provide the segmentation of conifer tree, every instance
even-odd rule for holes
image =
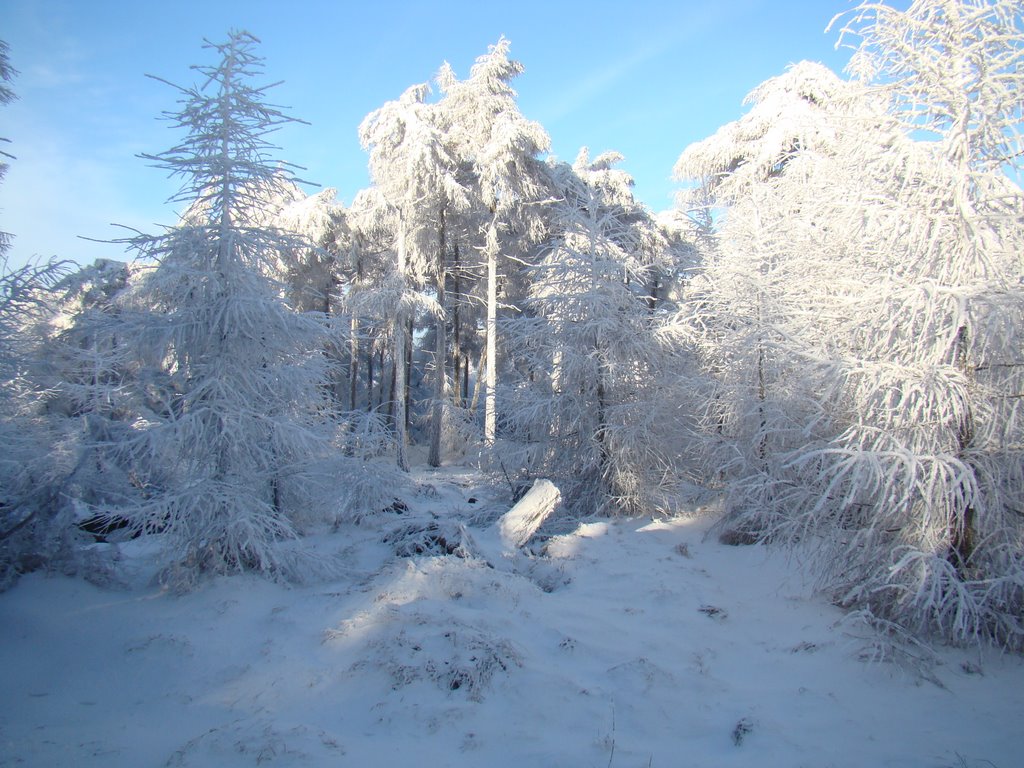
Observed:
[[[395,320],[395,342],[394,357],[396,368],[395,425],[397,436],[397,464],[403,470],[408,470],[406,425],[407,415],[406,379],[407,357],[412,341],[408,328],[413,321],[412,309],[424,299],[417,291],[432,271],[443,275],[444,269],[437,265],[443,261],[443,224],[438,217],[443,217],[447,200],[462,196],[453,174],[454,164],[438,127],[431,118],[431,105],[424,103],[429,86],[421,84],[408,88],[398,100],[389,102],[368,116],[360,127],[360,137],[364,147],[370,152],[370,170],[386,204],[393,207],[397,225],[395,236],[396,263],[394,277],[402,294]],[[441,387],[437,397],[439,403],[444,397],[444,354],[436,363]],[[440,308],[435,301],[431,309],[437,314]]]
[[[0,105],[7,104],[17,98],[15,93],[9,84],[14,78],[16,71],[10,62],[8,44],[0,39]],[[8,168],[7,160],[13,157],[10,153],[0,150],[0,182],[2,182]],[[0,229],[0,258],[5,255],[10,245],[10,234]],[[0,143],[6,143],[10,141],[5,137],[0,137]]]
[[[524,118],[516,103],[516,93],[509,83],[524,70],[520,63],[509,58],[510,41],[502,37],[485,55],[478,58],[466,80],[458,80],[447,70],[443,70],[440,83],[443,94],[442,104],[457,157],[470,159],[475,179],[473,195],[487,221],[481,245],[486,267],[486,309],[485,332],[486,344],[483,377],[485,384],[484,442],[486,447],[493,447],[496,435],[498,363],[497,359],[499,262],[502,255],[503,232],[515,232],[520,246],[539,242],[543,235],[543,217],[538,204],[547,197],[543,165],[538,156],[549,148],[550,140],[540,124]]]
[[[216,64],[193,67],[202,78],[200,86],[178,87],[180,108],[166,116],[186,134],[180,143],[164,153],[142,156],[184,180],[175,200],[190,203],[197,215],[159,236],[139,235],[126,242],[155,265],[128,293],[112,325],[126,343],[120,352],[138,372],[126,386],[134,397],[149,404],[150,418],[115,447],[130,458],[139,483],[147,489],[143,500],[107,510],[108,517],[126,520],[134,532],[164,531],[185,576],[197,569],[222,570],[249,568],[264,572],[285,572],[291,566],[274,542],[295,536],[294,515],[304,488],[303,473],[327,446],[321,423],[324,375],[321,363],[322,325],[316,316],[295,314],[281,299],[281,287],[266,276],[281,252],[305,245],[300,239],[268,227],[258,220],[260,204],[283,177],[294,178],[290,166],[272,161],[268,133],[293,119],[265,100],[267,87],[251,84],[263,71],[253,34],[231,31],[226,42],[204,46],[218,57]]]
[[[523,268],[529,285],[522,316],[505,324],[507,344],[519,377],[505,420],[523,458],[510,463],[526,465],[529,476],[553,478],[560,487],[565,505],[580,514],[672,508],[679,443],[684,429],[674,392],[665,387],[673,363],[656,330],[658,323],[651,306],[654,267],[664,267],[669,251],[667,240],[659,236],[649,213],[632,198],[632,179],[616,166],[622,156],[609,152],[592,159],[584,148],[573,165],[550,163],[551,187],[557,199],[549,205],[552,239],[534,265]]]
[[[5,447],[0,463],[0,589],[4,588],[19,572],[39,565],[49,556],[62,533],[54,521],[62,507],[57,491],[60,472],[53,447],[55,439],[40,413],[39,344],[43,334],[36,328],[53,314],[50,291],[66,272],[66,264],[55,259],[10,268],[8,258],[11,235],[0,230],[0,437]],[[17,98],[9,84],[17,73],[10,62],[7,43],[0,40],[0,106]],[[0,150],[0,182],[6,173],[11,154]]]
[[[756,105],[746,117],[684,153],[679,165],[727,204],[717,250],[702,276],[703,290],[688,319],[720,384],[705,433],[722,439],[729,518],[748,534],[794,542],[816,537],[815,560],[838,601],[905,626],[960,642],[985,636],[1013,646],[1024,640],[1020,621],[1023,529],[1018,507],[1022,489],[1020,394],[1023,384],[1020,354],[1024,315],[1020,254],[1024,248],[1020,189],[1005,176],[1018,157],[1021,113],[1021,18],[1009,2],[920,1],[904,12],[869,2],[856,9],[844,34],[860,34],[863,42],[850,67],[860,79],[845,83],[819,66],[803,64],[756,89]]]

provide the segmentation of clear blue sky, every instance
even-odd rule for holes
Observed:
[[[283,80],[271,99],[311,125],[290,127],[277,134],[280,158],[306,166],[305,178],[336,189],[346,205],[367,182],[366,158],[357,141],[357,127],[364,116],[415,83],[430,80],[446,59],[463,78],[476,58],[504,34],[527,71],[516,83],[521,111],[548,129],[556,156],[571,161],[582,145],[596,152],[616,150],[625,156],[623,168],[635,176],[637,196],[655,211],[671,207],[675,184],[670,170],[683,148],[743,114],[742,98],[757,85],[800,59],[818,60],[840,72],[849,52],[835,49],[836,34],[823,32],[833,15],[850,7],[848,0],[697,0],[444,2],[315,0],[176,0],[0,0],[0,38],[9,42],[12,65],[21,72],[12,84],[20,100],[0,109],[0,135],[11,139],[10,151],[17,156],[0,188],[0,228],[16,235],[10,255],[12,266],[31,258],[55,256],[87,263],[98,257],[126,258],[119,246],[86,242],[76,237],[114,238],[113,222],[152,232],[175,221],[174,209],[163,202],[176,191],[176,183],[135,155],[163,151],[181,136],[156,117],[175,106],[176,92],[144,75],[149,73],[186,86],[195,82],[189,64],[213,63],[202,38],[222,41],[228,28],[246,29],[262,40],[267,82]]]

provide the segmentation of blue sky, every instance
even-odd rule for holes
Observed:
[[[136,157],[139,152],[159,153],[180,137],[158,115],[175,107],[176,92],[144,75],[149,73],[186,86],[194,82],[190,64],[211,63],[210,52],[201,48],[203,37],[220,42],[229,28],[247,29],[261,39],[267,82],[284,81],[271,95],[310,126],[291,126],[277,134],[280,158],[306,166],[305,178],[335,189],[346,205],[367,182],[366,158],[357,141],[357,127],[364,116],[415,83],[430,80],[444,60],[463,78],[476,58],[504,34],[527,71],[516,83],[521,111],[548,129],[556,156],[571,161],[581,146],[623,153],[623,168],[635,176],[637,196],[655,211],[670,207],[676,184],[670,170],[684,148],[744,113],[743,98],[754,87],[798,60],[813,59],[841,71],[849,52],[835,49],[836,34],[823,32],[833,15],[850,7],[848,0],[656,0],[567,2],[523,0],[505,2],[263,1],[0,0],[0,38],[9,42],[12,65],[21,72],[12,84],[20,100],[0,109],[0,135],[11,139],[10,151],[17,156],[0,188],[0,228],[16,235],[10,256],[12,266],[36,257],[56,256],[86,263],[100,257],[126,258],[120,246],[84,241],[79,236],[106,239],[120,235],[112,222],[150,232],[175,221],[174,208],[165,204],[178,184]]]

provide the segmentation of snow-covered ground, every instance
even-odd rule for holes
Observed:
[[[819,598],[799,579],[797,563],[759,547],[727,547],[706,534],[713,518],[590,521],[549,541],[543,556],[487,563],[454,555],[397,557],[385,540],[408,521],[469,515],[498,501],[466,471],[421,475],[420,493],[408,499],[408,507],[322,539],[321,548],[345,551],[350,574],[329,583],[289,587],[246,575],[214,579],[183,597],[153,587],[138,544],[124,547],[126,564],[138,566],[126,589],[101,589],[82,581],[31,575],[0,597],[0,766],[29,766],[420,766],[709,767],[1019,766],[1024,755],[1024,658],[992,651],[939,649],[930,661],[924,651],[900,648]],[[470,536],[483,541],[493,531],[469,528]]]

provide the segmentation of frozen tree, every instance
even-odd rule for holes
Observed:
[[[66,272],[66,265],[54,261],[9,269],[6,256],[0,256],[0,435],[4,448],[0,463],[0,589],[6,587],[17,573],[42,566],[63,543],[61,527],[68,528],[68,521],[60,517],[63,507],[59,494],[62,468],[56,438],[41,407],[42,385],[40,343],[45,333],[45,326],[53,312],[50,290]]]
[[[543,234],[543,219],[538,203],[546,199],[545,176],[539,155],[548,149],[550,140],[539,123],[525,119],[519,110],[511,80],[523,71],[522,64],[509,58],[509,41],[502,37],[485,55],[478,58],[466,80],[458,80],[445,68],[439,78],[451,138],[457,146],[456,157],[470,158],[475,179],[474,196],[486,216],[486,226],[482,246],[486,267],[486,350],[484,366],[485,396],[484,438],[486,446],[494,445],[497,422],[497,355],[499,259],[502,255],[502,231],[513,234],[520,245],[538,242]]]
[[[400,423],[403,435],[409,427],[410,385],[413,349],[412,340],[414,318],[419,310],[431,312],[434,303],[412,288],[414,275],[401,276],[397,269],[398,212],[379,187],[373,186],[358,193],[346,215],[349,243],[346,273],[338,308],[348,324],[348,410],[342,416],[346,424],[347,436],[346,451],[367,452],[376,456],[385,449],[404,473],[409,470],[407,452],[404,467],[399,463],[400,454],[395,445]],[[394,359],[400,333],[404,338],[400,363]],[[399,422],[399,406],[405,415]],[[400,324],[396,318],[405,313]],[[405,372],[399,379],[399,369]]]
[[[818,372],[790,347],[794,324],[817,319],[806,303],[835,282],[828,259],[808,259],[809,250],[795,238],[802,200],[786,200],[785,194],[800,193],[799,186],[780,190],[786,172],[797,158],[835,156],[838,136],[857,132],[847,116],[868,109],[848,85],[822,65],[804,61],[755,89],[746,99],[751,107],[744,117],[719,129],[713,136],[686,149],[674,167],[677,178],[702,180],[702,186],[691,195],[696,213],[705,264],[693,280],[681,312],[688,333],[685,342],[696,350],[715,385],[702,412],[708,478],[725,484],[727,513],[739,520],[747,509],[767,519],[785,510],[788,501],[780,491],[795,487],[792,481],[779,481],[793,450],[799,450],[820,432],[828,434],[816,396],[824,385],[814,380]],[[718,233],[711,235],[709,210],[720,210]]]
[[[131,465],[109,447],[132,434],[132,424],[144,416],[145,403],[124,401],[118,394],[125,379],[133,377],[135,369],[120,354],[124,341],[120,334],[111,332],[110,319],[117,316],[119,298],[139,271],[122,262],[101,259],[76,271],[54,286],[55,313],[50,322],[50,337],[45,349],[48,378],[46,409],[52,413],[63,415],[70,424],[74,424],[79,436],[73,462],[64,481],[64,494],[87,506],[118,501],[138,494],[138,489],[131,479]]]
[[[931,140],[906,144],[905,153],[882,152],[862,168],[869,175],[861,190],[901,184],[890,195],[860,196],[862,212],[848,224],[868,257],[868,268],[889,278],[886,290],[865,294],[857,307],[865,313],[855,329],[857,364],[848,375],[848,390],[868,417],[845,432],[826,470],[834,487],[848,488],[851,477],[876,484],[877,492],[868,496],[873,520],[860,535],[872,548],[887,551],[885,578],[880,578],[876,562],[858,563],[861,582],[848,590],[848,599],[955,639],[989,635],[1015,646],[1024,643],[1023,606],[1024,536],[1020,505],[1024,484],[1021,394],[1024,389],[1024,361],[1021,356],[1024,321],[1022,192],[1006,175],[1020,172],[1024,159],[1021,131],[1024,118],[1024,19],[1019,3],[1002,0],[916,0],[905,12],[866,2],[854,10],[843,34],[861,38],[849,70],[889,99],[889,112],[907,134]]]
[[[429,86],[422,84],[410,88],[396,101],[391,102],[368,116],[360,127],[360,137],[364,147],[370,152],[370,171],[385,200],[395,209],[397,221],[395,279],[403,285],[396,321],[394,354],[398,392],[395,397],[398,465],[403,471],[409,468],[406,445],[406,355],[412,340],[407,328],[413,319],[412,311],[419,298],[414,292],[432,271],[439,273],[443,285],[443,255],[444,247],[442,218],[448,201],[461,199],[462,192],[453,174],[454,164],[440,130],[430,116],[431,105],[424,103]],[[438,403],[444,400],[444,353],[437,359],[439,390],[435,395]]]
[[[468,206],[465,174],[460,172],[465,162],[458,154],[459,147],[449,134],[450,124],[444,114],[444,104],[426,104],[427,85],[420,85],[408,90],[394,106],[404,108],[407,115],[396,122],[382,111],[369,117],[363,127],[363,141],[371,150],[371,167],[375,180],[386,197],[393,201],[399,211],[400,221],[411,245],[421,252],[420,278],[425,282],[431,281],[435,300],[433,330],[433,389],[430,408],[429,465],[438,467],[441,462],[441,441],[444,410],[449,399],[447,368],[447,319],[449,312],[447,292],[449,274],[448,253],[453,244],[451,235],[459,230],[455,220]]]
[[[1020,190],[1005,175],[1022,118],[1020,61],[1019,18],[1004,3],[914,3],[906,13],[873,4],[859,7],[845,33],[864,36],[852,68],[865,79],[847,83],[801,66],[757,89],[758,103],[745,118],[683,154],[680,164],[691,177],[702,177],[727,207],[716,253],[702,277],[706,302],[689,315],[719,384],[707,428],[718,432],[733,461],[724,463],[731,520],[754,535],[804,541],[817,536],[816,560],[838,600],[920,631],[959,641],[984,636],[1017,646],[1021,644],[1022,497],[1020,336],[1024,319],[1020,254],[1024,245]],[[781,99],[775,118],[763,110],[772,94]]]
[[[307,196],[293,184],[300,194],[282,200],[271,221],[272,225],[282,230],[299,236],[303,242],[299,247],[282,254],[278,270],[279,278],[287,287],[286,295],[290,306],[301,311],[316,311],[330,317],[337,316],[340,285],[351,270],[349,258],[351,250],[349,228],[344,207],[336,201],[337,191],[331,187]]]
[[[848,40],[856,50],[847,69],[858,79],[882,89],[891,102],[892,113],[904,126],[941,142],[944,154],[956,165],[966,187],[985,174],[1011,166],[1019,170],[1024,160],[1024,138],[1020,129],[1024,104],[1021,39],[1024,35],[1024,13],[1016,0],[914,0],[904,12],[881,3],[863,2],[852,11],[837,17],[833,23],[846,16],[840,40]]]
[[[45,324],[54,312],[50,291],[66,272],[66,264],[55,260],[10,268],[7,255],[11,235],[0,230],[0,439],[5,447],[0,463],[0,588],[5,587],[18,572],[40,566],[60,542],[62,521],[55,521],[62,507],[58,494],[60,467],[52,433],[41,410],[42,388],[40,344],[45,334]],[[10,62],[7,43],[0,40],[0,106],[17,98],[9,85],[16,72]],[[0,182],[7,171],[7,159],[14,159],[11,154],[0,150]]]
[[[0,39],[0,82],[0,104],[7,104],[18,98],[9,84],[13,81],[17,71],[10,62],[9,49],[9,45],[4,41]]]
[[[665,387],[672,359],[655,332],[657,316],[652,310],[655,266],[668,252],[667,242],[658,239],[652,218],[631,196],[632,178],[615,167],[622,157],[611,152],[592,159],[584,148],[573,166],[553,163],[550,170],[557,201],[551,204],[553,240],[537,264],[526,268],[530,288],[523,317],[507,324],[508,345],[522,377],[506,418],[513,438],[525,449],[529,475],[555,479],[563,493],[563,502],[576,514],[672,508],[678,444],[683,432],[676,401]]]
[[[332,394],[336,411],[340,412],[355,409],[349,404],[355,370],[349,357],[351,324],[342,307],[345,288],[353,279],[355,270],[352,232],[347,211],[337,200],[337,191],[330,187],[308,196],[292,181],[267,210],[273,212],[268,222],[275,228],[297,235],[301,241],[296,247],[279,252],[274,277],[284,285],[284,296],[290,307],[301,312],[316,312],[322,316],[327,332],[323,352],[329,364]]]
[[[342,265],[339,261],[339,251],[347,249],[344,207],[336,201],[336,189],[330,188],[307,195],[289,173],[282,172],[246,185],[244,192],[248,207],[243,213],[250,226],[284,231],[296,237],[296,247],[276,252],[260,266],[266,275],[285,286],[285,298],[292,307],[301,311],[317,311],[330,316]],[[181,224],[202,224],[210,215],[210,201],[202,198],[191,204],[181,218]]]
[[[265,275],[282,252],[302,245],[300,239],[262,225],[256,218],[258,203],[290,168],[271,160],[268,133],[293,119],[265,101],[265,88],[250,84],[262,71],[262,60],[253,52],[258,41],[248,32],[232,32],[225,43],[205,45],[219,57],[217,64],[194,67],[202,79],[200,86],[178,87],[180,108],[167,116],[186,134],[180,144],[161,154],[143,156],[184,180],[176,200],[190,202],[200,214],[159,236],[137,235],[126,242],[157,264],[126,295],[110,329],[126,341],[117,352],[137,373],[124,383],[128,395],[147,405],[148,417],[134,425],[134,435],[114,446],[130,459],[144,498],[106,510],[108,518],[124,520],[134,532],[164,532],[185,575],[199,569],[216,571],[245,568],[278,573],[291,566],[275,542],[295,536],[294,515],[311,483],[305,472],[328,445],[321,424],[324,375],[321,361],[322,325],[316,316],[297,315],[281,299],[281,288]]]
[[[834,157],[838,133],[845,131],[846,117],[861,108],[850,87],[822,65],[805,62],[756,88],[748,98],[753,106],[743,118],[720,129],[715,135],[686,149],[676,165],[677,177],[703,179],[706,203],[723,209],[722,224],[702,270],[693,282],[681,311],[691,344],[716,383],[703,414],[708,476],[725,481],[727,513],[740,520],[748,511],[763,520],[785,512],[794,481],[784,479],[792,454],[829,430],[817,397],[825,385],[815,379],[819,372],[792,345],[796,327],[819,321],[807,304],[835,283],[835,268],[827,258],[811,258],[813,245],[799,241],[802,201],[798,172],[787,176],[796,159]]]
[[[346,217],[351,229],[350,256],[352,271],[344,294],[343,309],[350,319],[349,344],[350,390],[349,409],[354,412],[360,405],[359,381],[365,380],[365,408],[368,413],[376,413],[387,399],[383,391],[385,376],[384,359],[391,327],[400,297],[391,290],[394,280],[387,280],[392,271],[394,234],[395,230],[393,209],[384,199],[379,188],[371,187],[358,192]],[[361,364],[360,355],[366,353]]]
[[[463,267],[463,249],[471,242],[478,221],[470,201],[475,179],[472,168],[472,159],[464,153],[465,146],[457,126],[460,116],[447,112],[452,102],[446,99],[433,106],[430,115],[445,143],[445,158],[448,164],[444,170],[444,183],[436,185],[434,198],[426,204],[436,207],[437,247],[437,260],[433,271],[435,296],[438,306],[434,327],[433,380],[434,384],[430,415],[428,464],[435,467],[441,466],[443,438],[451,433],[455,413],[448,373],[449,347],[454,360],[452,371],[457,388],[463,385],[460,380],[463,295],[466,271]],[[445,84],[452,83],[447,64],[438,75],[438,82]]]
[[[7,104],[17,98],[9,84],[14,78],[16,71],[10,63],[9,54],[9,45],[4,41],[0,39],[0,105]],[[2,181],[7,172],[8,166],[7,160],[14,157],[7,152],[0,150],[0,181]],[[0,258],[5,254],[10,244],[10,234],[0,230]],[[0,136],[0,143],[6,143],[10,140]]]
[[[347,328],[339,314],[342,284],[351,276],[351,234],[344,207],[336,200],[336,189],[330,188],[307,195],[290,175],[279,173],[268,183],[262,180],[246,190],[249,208],[245,212],[245,219],[254,227],[281,230],[295,236],[292,245],[275,252],[259,266],[263,273],[280,284],[284,300],[298,312],[319,312],[326,322],[329,337],[325,339],[325,354],[330,362],[335,395],[338,399],[346,388],[346,367],[343,362]],[[191,204],[181,218],[181,224],[201,224],[209,214],[209,201],[199,200]]]

